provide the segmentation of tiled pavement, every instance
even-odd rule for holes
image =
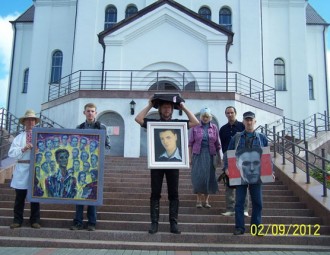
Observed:
[[[300,255],[330,255],[330,251],[328,252],[320,252],[286,251],[249,251],[243,252],[245,251],[237,252],[239,251],[227,252],[204,252],[198,251],[194,252],[186,251],[163,251],[131,250],[117,250],[95,249],[76,249],[54,248],[24,248],[4,247],[0,247],[0,255],[237,255]]]

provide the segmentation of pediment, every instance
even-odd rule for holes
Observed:
[[[130,18],[119,23],[114,27],[99,34],[99,42],[103,45],[123,45],[144,36],[152,31],[154,35],[161,36],[171,36],[172,31],[177,31],[188,34],[191,37],[197,40],[215,44],[231,44],[233,36],[232,32],[213,22],[202,18],[197,14],[173,1],[167,0],[157,1],[156,4],[154,4],[143,9],[135,15]]]

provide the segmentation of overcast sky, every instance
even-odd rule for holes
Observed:
[[[14,20],[21,14],[25,11],[33,4],[32,0],[1,0],[0,13],[0,107],[6,107],[9,75],[11,53],[12,49],[12,39],[13,33],[10,21]],[[309,0],[309,2],[328,23],[330,23],[330,0]],[[330,33],[328,30],[328,38],[327,42],[328,50],[328,76],[330,76]],[[330,84],[330,78],[328,82]]]

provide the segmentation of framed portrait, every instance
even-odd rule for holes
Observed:
[[[228,160],[229,182],[230,186],[242,185],[249,184],[264,183],[273,182],[274,180],[272,175],[273,171],[270,150],[269,145],[268,147],[256,148],[245,148],[237,150],[228,150],[227,153]]]
[[[188,131],[186,122],[148,122],[147,127],[148,155],[148,169],[184,169],[189,168],[188,138]]]
[[[44,128],[33,128],[32,135],[33,149],[31,154],[28,196],[28,200],[32,202],[48,203],[69,204],[100,205],[103,203],[103,179],[104,159],[105,137],[105,130],[91,129],[66,129]]]

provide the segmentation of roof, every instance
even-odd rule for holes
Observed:
[[[309,25],[324,25],[329,26],[330,24],[325,21],[317,12],[310,4],[307,4],[306,11],[306,23]]]
[[[103,41],[104,37],[134,21],[165,4],[167,4],[189,16],[219,31],[220,31],[228,36],[228,44],[232,43],[234,33],[223,26],[220,25],[209,20],[203,18],[195,12],[184,6],[172,0],[159,0],[139,11],[134,15],[128,18],[121,21],[112,27],[102,32],[98,35],[99,37],[99,41],[103,46]]]
[[[27,22],[33,22],[34,20],[34,16],[35,8],[33,4],[29,9],[28,9],[14,21],[12,21],[12,23]]]

